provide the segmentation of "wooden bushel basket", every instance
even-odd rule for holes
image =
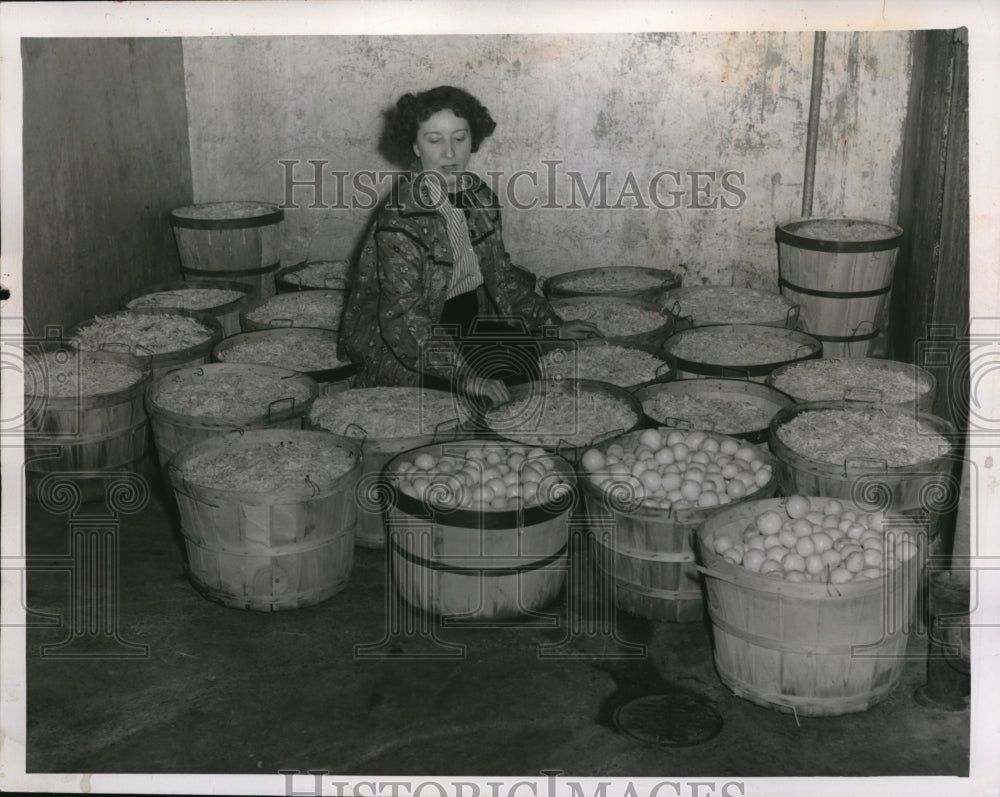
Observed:
[[[796,330],[756,324],[740,324],[724,325],[720,324],[689,328],[678,332],[667,339],[663,344],[663,349],[677,360],[678,380],[703,377],[740,378],[764,384],[768,375],[774,370],[789,363],[818,358],[822,355],[823,346],[816,337]],[[731,363],[719,358],[715,352],[707,353],[704,359],[678,356],[676,350],[684,340],[706,336],[716,336],[720,330],[724,330],[732,340],[740,340],[741,336],[754,330],[770,330],[769,335],[778,341],[796,344],[793,355],[789,357],[773,353],[764,357],[758,357],[756,361]]]
[[[216,318],[206,312],[169,308],[138,307],[128,310],[118,311],[122,314],[182,316],[193,318],[206,328],[210,333],[202,342],[176,350],[153,353],[143,346],[130,341],[108,341],[97,350],[113,354],[127,354],[148,359],[153,381],[171,371],[181,367],[198,365],[209,362],[212,348],[223,336],[222,326]],[[75,326],[67,333],[70,340],[81,330],[96,320],[90,319]]]
[[[213,307],[206,307],[200,311],[216,318],[222,329],[223,338],[240,332],[239,314],[256,295],[255,290],[245,283],[230,281],[193,280],[188,281],[153,284],[127,294],[120,299],[120,306],[123,310],[153,308],[165,309],[178,308],[186,309],[180,304],[183,291],[208,289],[238,291],[241,296]]]
[[[866,357],[879,331],[877,324],[891,289],[894,266],[903,232],[901,227],[863,219],[837,218],[810,218],[777,225],[775,238],[778,246],[779,282],[782,293],[800,305],[800,316],[805,329],[822,341],[825,354],[854,357]]]
[[[783,383],[784,390],[797,404],[813,401],[834,401],[864,398],[879,403],[885,402],[890,405],[914,408],[921,412],[930,412],[933,406],[936,390],[936,379],[932,373],[915,365],[882,358],[846,358],[832,357],[801,363],[793,363],[774,370],[766,379],[764,383],[775,389],[779,382]],[[804,389],[795,390],[793,378],[828,369],[835,369],[840,362],[846,365],[863,364],[871,369],[871,381],[867,384],[851,384],[846,382],[830,390],[830,395],[822,398],[811,398],[802,394]],[[909,399],[895,403],[886,401],[880,386],[880,377],[892,373],[903,374],[913,380],[913,393]]]
[[[121,471],[136,472],[147,451],[149,432],[147,416],[143,406],[143,394],[150,382],[149,359],[118,353],[82,351],[63,341],[39,343],[36,350],[25,350],[25,358],[45,352],[54,353],[64,352],[69,357],[78,357],[82,367],[112,363],[123,364],[136,370],[142,377],[124,389],[89,395],[50,396],[35,392],[35,387],[25,378],[24,444],[26,497],[30,500],[39,500],[39,485],[48,473],[80,474],[76,481],[83,501],[96,500],[102,496],[106,485],[99,479],[86,478],[96,474]]]
[[[344,260],[309,260],[280,269],[276,277],[276,292],[281,293],[321,289],[349,290],[352,271],[350,264]],[[321,279],[308,272],[328,275]]]
[[[233,352],[240,344],[275,343],[275,358],[256,360],[257,364],[288,368],[295,363],[294,349],[298,348],[325,347],[335,354],[337,350],[338,336],[336,332],[326,329],[302,327],[288,327],[253,331],[231,335],[216,344],[212,351],[212,361],[234,363],[252,361],[239,359],[239,352]],[[339,366],[317,370],[300,370],[317,383],[319,396],[349,389],[357,372],[357,366],[349,362]],[[287,357],[278,355],[283,346],[288,353]]]
[[[677,369],[674,360],[660,348],[636,343],[623,344],[598,338],[580,340],[567,340],[545,341],[541,347],[546,350],[545,359],[558,355],[559,360],[541,359],[543,365],[557,361],[557,366],[541,373],[541,380],[554,381],[552,369],[560,376],[570,379],[587,379],[615,384],[631,393],[648,386],[672,381],[676,375]],[[603,374],[585,373],[582,367],[578,365],[580,356],[590,350],[613,346],[637,352],[642,352],[656,358],[659,362],[651,378],[623,385],[612,382]],[[566,377],[563,368],[570,373]]]
[[[306,428],[321,430],[357,440],[362,452],[362,471],[358,499],[358,519],[355,537],[356,544],[361,547],[383,549],[386,545],[386,528],[382,503],[389,488],[382,477],[384,469],[391,460],[402,453],[456,437],[459,427],[457,420],[452,424],[447,422],[431,434],[404,438],[387,438],[369,434],[367,430],[351,422],[345,429],[327,429],[306,417],[304,423]],[[428,393],[446,395],[443,391],[427,391]]]
[[[171,458],[185,447],[211,437],[228,432],[262,428],[300,429],[303,417],[308,411],[317,395],[317,386],[307,375],[281,368],[254,364],[214,363],[180,369],[165,375],[148,386],[145,400],[160,464],[163,468]],[[249,417],[189,414],[166,409],[158,403],[158,398],[165,386],[174,382],[182,382],[194,388],[203,385],[209,386],[229,374],[241,374],[258,377],[261,382],[267,381],[280,386],[296,384],[307,397],[299,401],[290,393],[271,401],[260,413]]]
[[[696,566],[693,542],[694,532],[705,520],[726,509],[754,499],[773,496],[776,485],[773,476],[768,484],[756,490],[747,497],[724,506],[682,509],[678,511],[634,505],[629,496],[612,496],[586,479],[581,480],[597,567],[614,583],[615,603],[619,609],[650,619],[682,623],[700,621],[704,616],[701,579]],[[642,431],[638,430],[605,441],[595,447],[605,453],[610,445],[618,443],[627,449],[636,443]],[[770,460],[766,452],[761,450],[763,457]]]
[[[343,290],[325,289],[314,290],[282,293],[272,297],[253,300],[240,314],[240,324],[243,331],[248,332],[279,328],[322,328],[338,332],[341,317],[348,298],[348,292]],[[296,309],[296,305],[308,303],[329,301],[331,313],[328,322],[318,324]]]
[[[791,300],[780,294],[745,288],[706,285],[680,288],[664,292],[660,298],[660,303],[678,319],[677,327],[748,323],[796,329],[799,321],[799,307]],[[749,303],[754,304],[754,311],[740,315],[733,306],[745,306]],[[695,313],[689,309],[707,304],[711,300],[713,306],[710,311]]]
[[[814,459],[795,451],[782,442],[778,430],[800,414],[812,411],[844,411],[853,408],[879,406],[886,413],[919,421],[935,432],[948,437],[955,435],[954,427],[945,419],[925,413],[915,413],[905,408],[861,402],[839,402],[809,402],[788,407],[778,412],[772,420],[770,428],[769,445],[775,457],[776,474],[784,494],[801,493],[853,500],[852,491],[860,477],[870,475],[880,485],[885,485],[891,493],[891,508],[896,509],[919,509],[923,500],[946,487],[946,477],[952,466],[951,451],[929,460],[904,466],[889,466],[883,461],[850,457],[839,465]]]
[[[629,266],[617,266],[582,269],[561,273],[544,280],[542,288],[544,296],[552,300],[596,295],[603,296],[626,297],[655,300],[661,292],[681,287],[681,276],[667,269]],[[578,287],[588,282],[592,283],[594,287]]]
[[[648,296],[583,295],[571,297],[549,299],[554,311],[562,318],[569,319],[576,317],[573,312],[574,307],[595,302],[605,302],[612,308],[617,307],[619,311],[626,306],[647,313],[649,320],[649,327],[642,332],[618,335],[602,330],[604,340],[625,345],[636,345],[657,348],[675,331],[677,319],[658,301]]]
[[[725,532],[737,538],[760,512],[782,508],[786,499],[772,499],[731,507],[705,521],[698,531],[695,543],[701,570],[705,578],[708,611],[713,630],[715,666],[722,682],[738,696],[774,710],[805,716],[832,716],[864,711],[884,700],[902,679],[908,639],[917,624],[917,599],[926,549],[878,579],[839,584],[792,582],[753,573],[718,556],[713,548],[715,537]]]
[[[779,410],[794,404],[793,399],[780,391],[757,382],[740,379],[702,378],[698,379],[688,379],[646,386],[634,393],[635,398],[643,403],[644,415],[656,426],[683,428],[703,428],[753,443],[767,443],[770,421]],[[663,394],[696,397],[700,399],[714,398],[740,402],[760,408],[761,417],[767,416],[767,421],[758,427],[737,430],[713,428],[700,424],[691,423],[689,419],[673,417],[654,417],[645,410],[646,403]]]
[[[783,494],[822,495],[856,502],[872,504],[867,511],[884,508],[886,512],[911,517],[915,522],[922,521],[927,525],[931,554],[938,554],[943,541],[941,531],[947,515],[941,513],[952,504],[954,481],[951,475],[954,465],[955,444],[950,442],[949,451],[929,460],[904,466],[888,466],[884,460],[849,458],[838,464],[816,460],[795,451],[782,442],[776,430],[803,412],[871,407],[872,402],[842,401],[838,402],[808,402],[785,408],[775,415],[770,426],[769,446],[775,458],[775,474]],[[926,413],[914,412],[911,408],[876,404],[887,414],[899,416],[919,423],[952,441],[955,434],[954,426],[948,420]]]
[[[355,489],[361,468],[360,451],[353,443],[322,432],[267,429],[214,437],[186,448],[169,464],[168,471],[178,506],[190,581],[205,597],[229,607],[259,611],[289,610],[313,605],[331,597],[345,587],[354,564]],[[251,447],[264,442],[294,442],[308,440],[346,449],[354,464],[337,478],[319,478],[315,475],[301,487],[264,492],[219,489],[191,481],[187,466],[195,457],[233,447]]]
[[[284,212],[276,205],[259,202],[232,201],[200,204],[176,208],[169,215],[180,257],[182,274],[186,279],[238,281],[250,285],[262,298],[275,294],[275,274],[280,266],[281,228]]]
[[[536,613],[554,601],[564,587],[569,566],[569,516],[576,498],[572,489],[550,503],[519,509],[484,511],[465,509],[441,511],[396,490],[387,513],[388,544],[392,576],[399,594],[410,606],[436,615],[473,620],[508,618]],[[483,446],[481,441],[460,441],[426,446],[397,456],[385,466],[389,474],[402,457],[411,458],[424,451],[437,455]],[[565,460],[557,459],[558,474],[570,484],[574,482],[573,470]]]
[[[537,446],[553,453],[575,464],[585,450],[599,440],[636,429],[643,423],[643,414],[640,402],[627,390],[612,384],[596,380],[570,379],[557,382],[528,382],[516,384],[509,388],[512,401],[523,401],[528,410],[535,409],[524,419],[515,417],[510,421],[491,421],[487,418],[484,423],[493,435],[509,441],[530,447]],[[611,428],[582,443],[565,439],[573,434],[578,417],[556,419],[565,424],[562,435],[559,428],[538,427],[540,420],[533,417],[541,412],[541,419],[549,420],[544,413],[545,403],[548,395],[565,395],[572,396],[581,415],[586,412],[586,403],[588,396],[601,395],[615,399],[634,414],[635,419],[628,428]]]

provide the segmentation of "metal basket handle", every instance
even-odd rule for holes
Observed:
[[[563,453],[563,447],[564,445],[571,450],[577,448],[569,442],[561,438],[557,441],[555,454],[570,462],[574,460],[569,456]]]
[[[790,307],[786,313],[785,322],[785,327],[789,329],[796,329],[798,325],[800,317],[800,305],[795,305]]]
[[[343,437],[349,437],[348,432],[353,428],[361,433],[362,446],[369,434],[365,428],[354,422],[350,422],[344,426]]]
[[[655,379],[660,380],[664,375],[664,369],[668,373],[676,369],[675,368],[674,364],[668,360],[663,360],[661,364],[656,369],[654,373]]]
[[[432,437],[432,442],[438,442],[438,437],[443,427],[447,427],[448,424],[454,424],[454,431],[457,432],[461,425],[459,418],[455,416],[455,418],[439,422],[435,425]]]
[[[881,389],[875,388],[849,387],[844,389],[843,398],[844,401],[851,401],[871,403],[881,403],[884,399],[884,393]],[[867,393],[872,398],[866,398]]]
[[[290,402],[288,409],[290,410],[294,410],[296,402],[294,396],[288,396],[286,397],[280,398],[268,403],[267,416],[270,420],[274,412],[275,406],[285,402]]]
[[[888,464],[886,460],[878,460],[873,458],[857,457],[846,457],[844,465],[844,475],[849,477],[852,466],[857,470],[861,470],[866,468],[869,470],[888,471]]]
[[[625,428],[621,428],[598,435],[591,439],[589,446],[596,446],[605,442],[626,432]]]
[[[743,369],[728,367],[724,366],[720,366],[720,375],[724,378],[734,378],[748,380],[750,379],[750,373],[749,368]]]
[[[694,426],[692,422],[685,419],[673,417],[666,417],[661,419],[655,419],[664,427],[680,429],[685,429],[689,431],[694,430]]]

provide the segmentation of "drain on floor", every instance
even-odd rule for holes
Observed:
[[[720,732],[723,723],[720,715],[703,700],[683,693],[647,695],[633,700],[617,708],[613,716],[613,724],[622,733],[645,744],[666,747],[686,747],[701,744],[713,738]]]

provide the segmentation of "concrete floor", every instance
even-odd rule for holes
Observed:
[[[536,623],[485,628],[447,627],[428,621],[390,632],[401,611],[386,583],[384,553],[359,547],[348,588],[316,607],[267,614],[226,608],[202,598],[186,578],[182,545],[164,496],[154,489],[147,506],[119,519],[118,637],[84,634],[59,648],[83,622],[71,616],[70,540],[84,513],[101,513],[101,504],[84,504],[71,518],[29,502],[26,526],[32,569],[28,577],[27,772],[180,773],[276,773],[280,770],[316,770],[353,775],[534,776],[553,770],[577,777],[786,777],[790,776],[969,775],[969,711],[950,712],[918,705],[913,691],[925,681],[924,639],[913,638],[903,681],[885,702],[861,714],[827,718],[799,718],[762,708],[732,695],[713,671],[710,630],[701,623],[677,625],[617,615],[609,633],[568,630],[565,594]],[[723,720],[717,736],[694,746],[669,748],[641,743],[617,731],[611,721],[616,707],[642,695],[681,692],[706,701]]]

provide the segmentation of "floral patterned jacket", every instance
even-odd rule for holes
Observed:
[[[440,322],[453,267],[453,257],[443,216],[414,199],[412,178],[402,178],[379,210],[364,240],[339,332],[339,353],[358,366],[356,387],[385,385],[412,386],[420,384],[420,372],[450,380],[458,363],[459,349],[453,340],[433,328]],[[503,243],[500,208],[494,193],[480,180],[470,189],[475,203],[468,214],[469,235],[480,264],[484,282],[478,290],[479,313],[484,316],[521,317],[530,332],[538,335],[543,327],[562,324],[546,299],[536,294],[529,278],[514,269]]]

